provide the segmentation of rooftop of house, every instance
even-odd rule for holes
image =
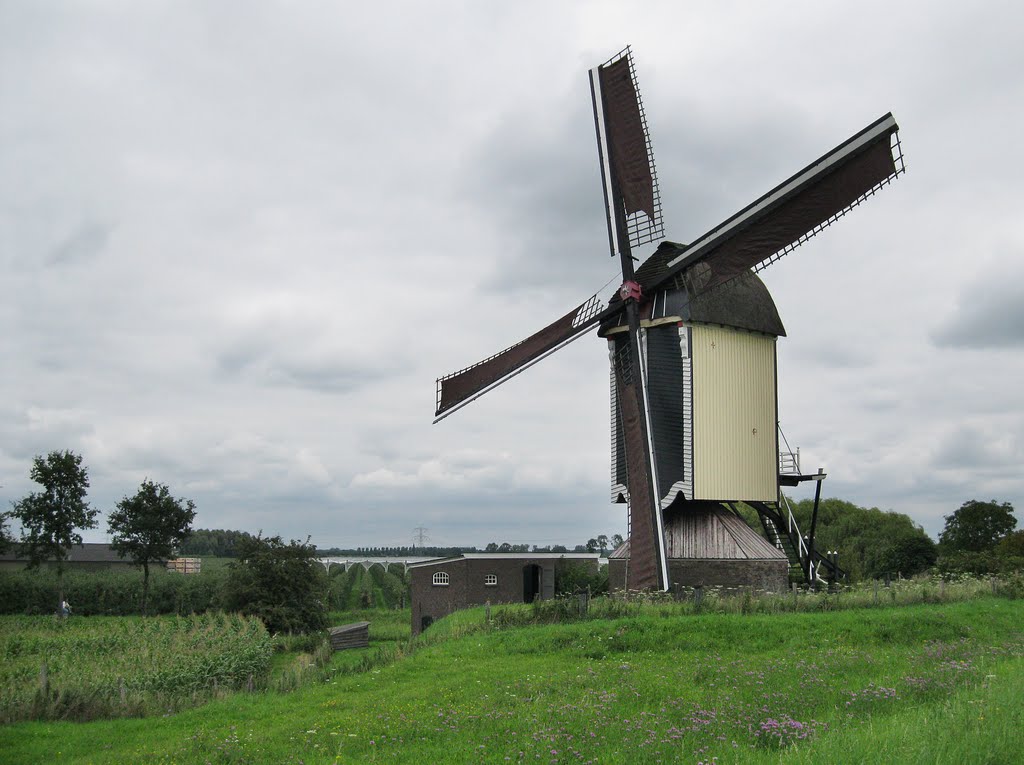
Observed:
[[[131,558],[123,558],[107,543],[82,543],[71,547],[68,554],[67,561],[71,563],[131,563]],[[28,557],[19,551],[19,546],[16,542],[8,551],[0,555],[0,561],[15,562],[28,562]]]

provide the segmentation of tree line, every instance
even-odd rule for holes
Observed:
[[[820,501],[814,545],[818,551],[838,551],[840,565],[853,580],[901,576],[908,577],[934,570],[943,574],[965,573],[983,575],[1024,569],[1024,530],[1014,531],[1017,523],[1013,506],[1008,502],[968,500],[944,519],[944,527],[937,542],[906,514],[861,507],[836,497]],[[805,535],[811,526],[813,500],[807,499],[792,504],[794,516]]]
[[[548,552],[557,553],[592,553],[597,552],[604,553],[615,549],[624,542],[624,538],[617,533],[610,536],[602,534],[589,539],[583,544],[577,544],[572,549],[560,544],[540,546],[535,544],[521,543],[517,544],[489,542],[484,548],[484,552],[513,553],[544,553]]]
[[[70,451],[52,451],[47,455],[34,457],[29,477],[42,488],[11,504],[13,509],[0,515],[0,546],[17,545],[19,554],[27,559],[27,568],[33,569],[52,561],[56,571],[59,608],[64,604],[63,576],[67,559],[73,546],[83,543],[80,531],[97,527],[97,511],[86,499],[90,481],[80,455]],[[149,586],[150,563],[168,558],[188,535],[196,511],[192,500],[173,498],[167,486],[145,479],[134,495],[124,497],[109,516],[108,525],[112,548],[123,558],[127,558],[144,570],[142,607],[144,613]],[[8,518],[17,520],[22,528],[17,541],[9,537],[6,524]]]

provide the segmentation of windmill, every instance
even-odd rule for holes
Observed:
[[[805,476],[798,471],[780,471],[774,341],[785,332],[769,292],[756,274],[838,219],[905,171],[896,122],[890,113],[883,116],[688,245],[665,241],[636,269],[632,250],[664,238],[661,202],[644,109],[639,94],[631,49],[627,48],[589,72],[611,254],[621,263],[622,285],[605,305],[597,294],[526,339],[472,366],[437,380],[436,422],[598,326],[608,343],[611,372],[613,501],[628,503],[628,539],[623,583],[631,589],[668,589],[686,559],[706,567],[717,559],[789,557],[812,582],[823,566],[836,571],[835,563],[814,551],[813,538],[803,539],[790,513],[783,512],[781,486],[816,480],[815,517],[823,472]],[[770,546],[727,511],[742,501],[757,510]]]

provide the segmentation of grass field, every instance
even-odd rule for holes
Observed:
[[[412,654],[402,651],[396,614],[392,658],[353,674],[354,651],[327,681],[284,694],[240,694],[168,717],[87,723],[22,723],[0,727],[1,762],[174,763],[510,762],[767,763],[1009,763],[1020,762],[1024,705],[1024,602],[987,597],[967,602],[812,613],[652,615],[526,627],[487,628],[480,610],[463,612],[436,623]]]

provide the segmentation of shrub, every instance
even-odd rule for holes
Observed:
[[[239,560],[230,564],[224,590],[224,604],[227,609],[258,616],[271,632],[309,633],[325,629],[328,625],[327,614],[327,578],[323,568],[316,558],[316,549],[308,540],[304,543],[294,540],[286,545],[279,536],[265,538],[259,537],[241,541],[238,546]]]

